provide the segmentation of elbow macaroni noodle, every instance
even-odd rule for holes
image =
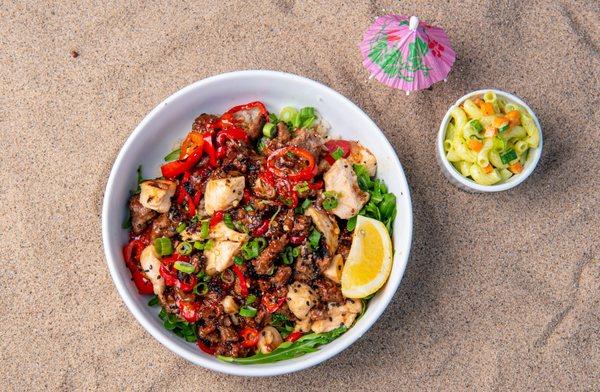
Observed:
[[[460,106],[454,107],[451,111],[451,120],[447,127],[444,142],[444,147],[447,158],[462,175],[482,185],[492,185],[505,181],[521,172],[531,148],[537,148],[539,143],[539,131],[529,113],[523,108],[498,96],[494,92],[488,91],[483,96],[465,100]],[[490,104],[494,114],[490,114]]]

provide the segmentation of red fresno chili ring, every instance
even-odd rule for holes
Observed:
[[[271,173],[278,177],[286,179],[293,182],[296,181],[310,180],[316,175],[315,166],[315,158],[309,151],[303,148],[295,146],[281,148],[273,152],[267,159],[267,167]],[[276,161],[290,153],[295,155],[307,161],[307,165],[298,171],[294,172],[277,167]]]

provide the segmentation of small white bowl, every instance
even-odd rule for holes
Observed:
[[[407,263],[412,239],[412,210],[409,188],[402,168],[394,149],[376,124],[360,109],[344,96],[317,82],[291,74],[271,71],[241,71],[214,76],[197,82],[182,89],[163,101],[148,114],[128,138],[117,157],[107,182],[102,211],[102,236],[107,263],[114,282],[122,299],[135,317],[148,332],[171,351],[195,364],[220,372],[243,376],[271,376],[293,372],[313,366],[335,356],[365,334],[387,307],[398,287]],[[140,295],[131,281],[131,276],[124,262],[121,249],[128,239],[128,232],[120,227],[126,215],[129,190],[136,187],[136,169],[141,163],[145,177],[160,176],[160,166],[166,153],[172,150],[173,144],[188,133],[195,118],[202,113],[222,113],[232,106],[256,100],[262,100],[270,110],[277,112],[283,107],[289,105],[297,107],[314,106],[331,127],[331,134],[350,140],[359,140],[373,152],[378,160],[378,177],[384,180],[397,199],[397,214],[393,229],[394,259],[391,274],[385,286],[371,299],[364,315],[344,334],[329,344],[319,347],[318,351],[296,358],[270,364],[256,365],[241,365],[223,362],[200,351],[196,345],[185,341],[163,327],[161,320],[157,317],[158,309],[147,306],[148,297]]]
[[[543,144],[542,130],[538,118],[528,105],[519,98],[512,94],[500,90],[492,89],[484,89],[472,92],[465,95],[459,99],[449,108],[444,117],[439,128],[437,139],[437,152],[436,157],[439,165],[445,175],[451,183],[464,190],[472,192],[482,192],[482,193],[503,191],[515,187],[527,179],[534,170],[541,156]],[[448,161],[444,148],[444,140],[447,127],[451,119],[451,110],[456,107],[467,99],[478,95],[482,95],[490,91],[494,92],[499,97],[501,97],[526,109],[534,121],[539,131],[539,146],[530,150],[524,169],[521,173],[513,176],[508,181],[493,185],[484,185],[478,184],[472,180],[465,177]]]

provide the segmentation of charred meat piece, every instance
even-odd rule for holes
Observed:
[[[263,251],[257,258],[252,261],[252,263],[257,274],[262,274],[260,275],[268,274],[271,269],[275,260],[283,250],[288,243],[288,239],[287,236],[283,236],[283,237],[272,239],[267,246]]]
[[[317,276],[317,272],[314,263],[314,254],[310,251],[310,246],[305,244],[301,247],[299,256],[297,258],[294,267],[294,278],[299,281],[307,283],[311,281]]]
[[[287,266],[280,266],[277,270],[273,277],[270,278],[270,283],[277,287],[280,287],[287,284],[292,274],[292,271],[291,267]]]
[[[287,145],[300,147],[308,151],[317,159],[320,155],[325,149],[323,143],[323,139],[320,135],[315,132],[311,130],[305,129],[298,129],[295,137],[288,142]]]
[[[131,196],[129,204],[131,219],[132,226],[132,230],[134,234],[141,234],[146,228],[151,221],[157,215],[156,211],[143,206],[140,201],[140,197],[138,193],[138,195]]]
[[[161,213],[152,223],[152,227],[151,238],[154,239],[160,237],[173,237],[176,233],[176,228],[178,223],[171,220],[168,213]]]
[[[342,294],[340,286],[328,279],[317,279],[314,284],[317,288],[318,293],[321,300],[325,302],[340,302],[344,300],[344,296]]]
[[[192,126],[192,130],[203,133],[207,130],[207,124],[208,124],[215,121],[219,117],[211,114],[202,113],[204,114],[202,114],[196,118]]]

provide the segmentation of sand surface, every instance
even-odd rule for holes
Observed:
[[[217,390],[221,391],[296,390],[598,390],[600,385],[600,54],[600,7],[598,1],[293,1],[243,1],[188,4],[141,2],[0,2],[0,136],[2,183],[0,190],[0,310],[0,378],[4,390]],[[190,364],[160,345],[136,322],[119,297],[105,265],[100,229],[101,202],[108,173],[123,142],[150,109],[173,92],[204,77],[238,69],[278,69],[322,81],[350,98],[368,113],[391,140],[405,168],[412,190],[415,222],[412,254],[401,287],[378,323],[352,347],[324,364],[300,373],[276,378],[247,379],[221,375]],[[543,127],[545,146],[539,167],[528,181],[515,190],[493,195],[462,193],[445,179],[435,163],[434,136],[446,108],[464,92],[494,86],[519,95],[535,109]],[[356,45],[375,16],[390,12],[415,14],[447,30],[458,56],[447,84],[409,96],[368,80]]]

